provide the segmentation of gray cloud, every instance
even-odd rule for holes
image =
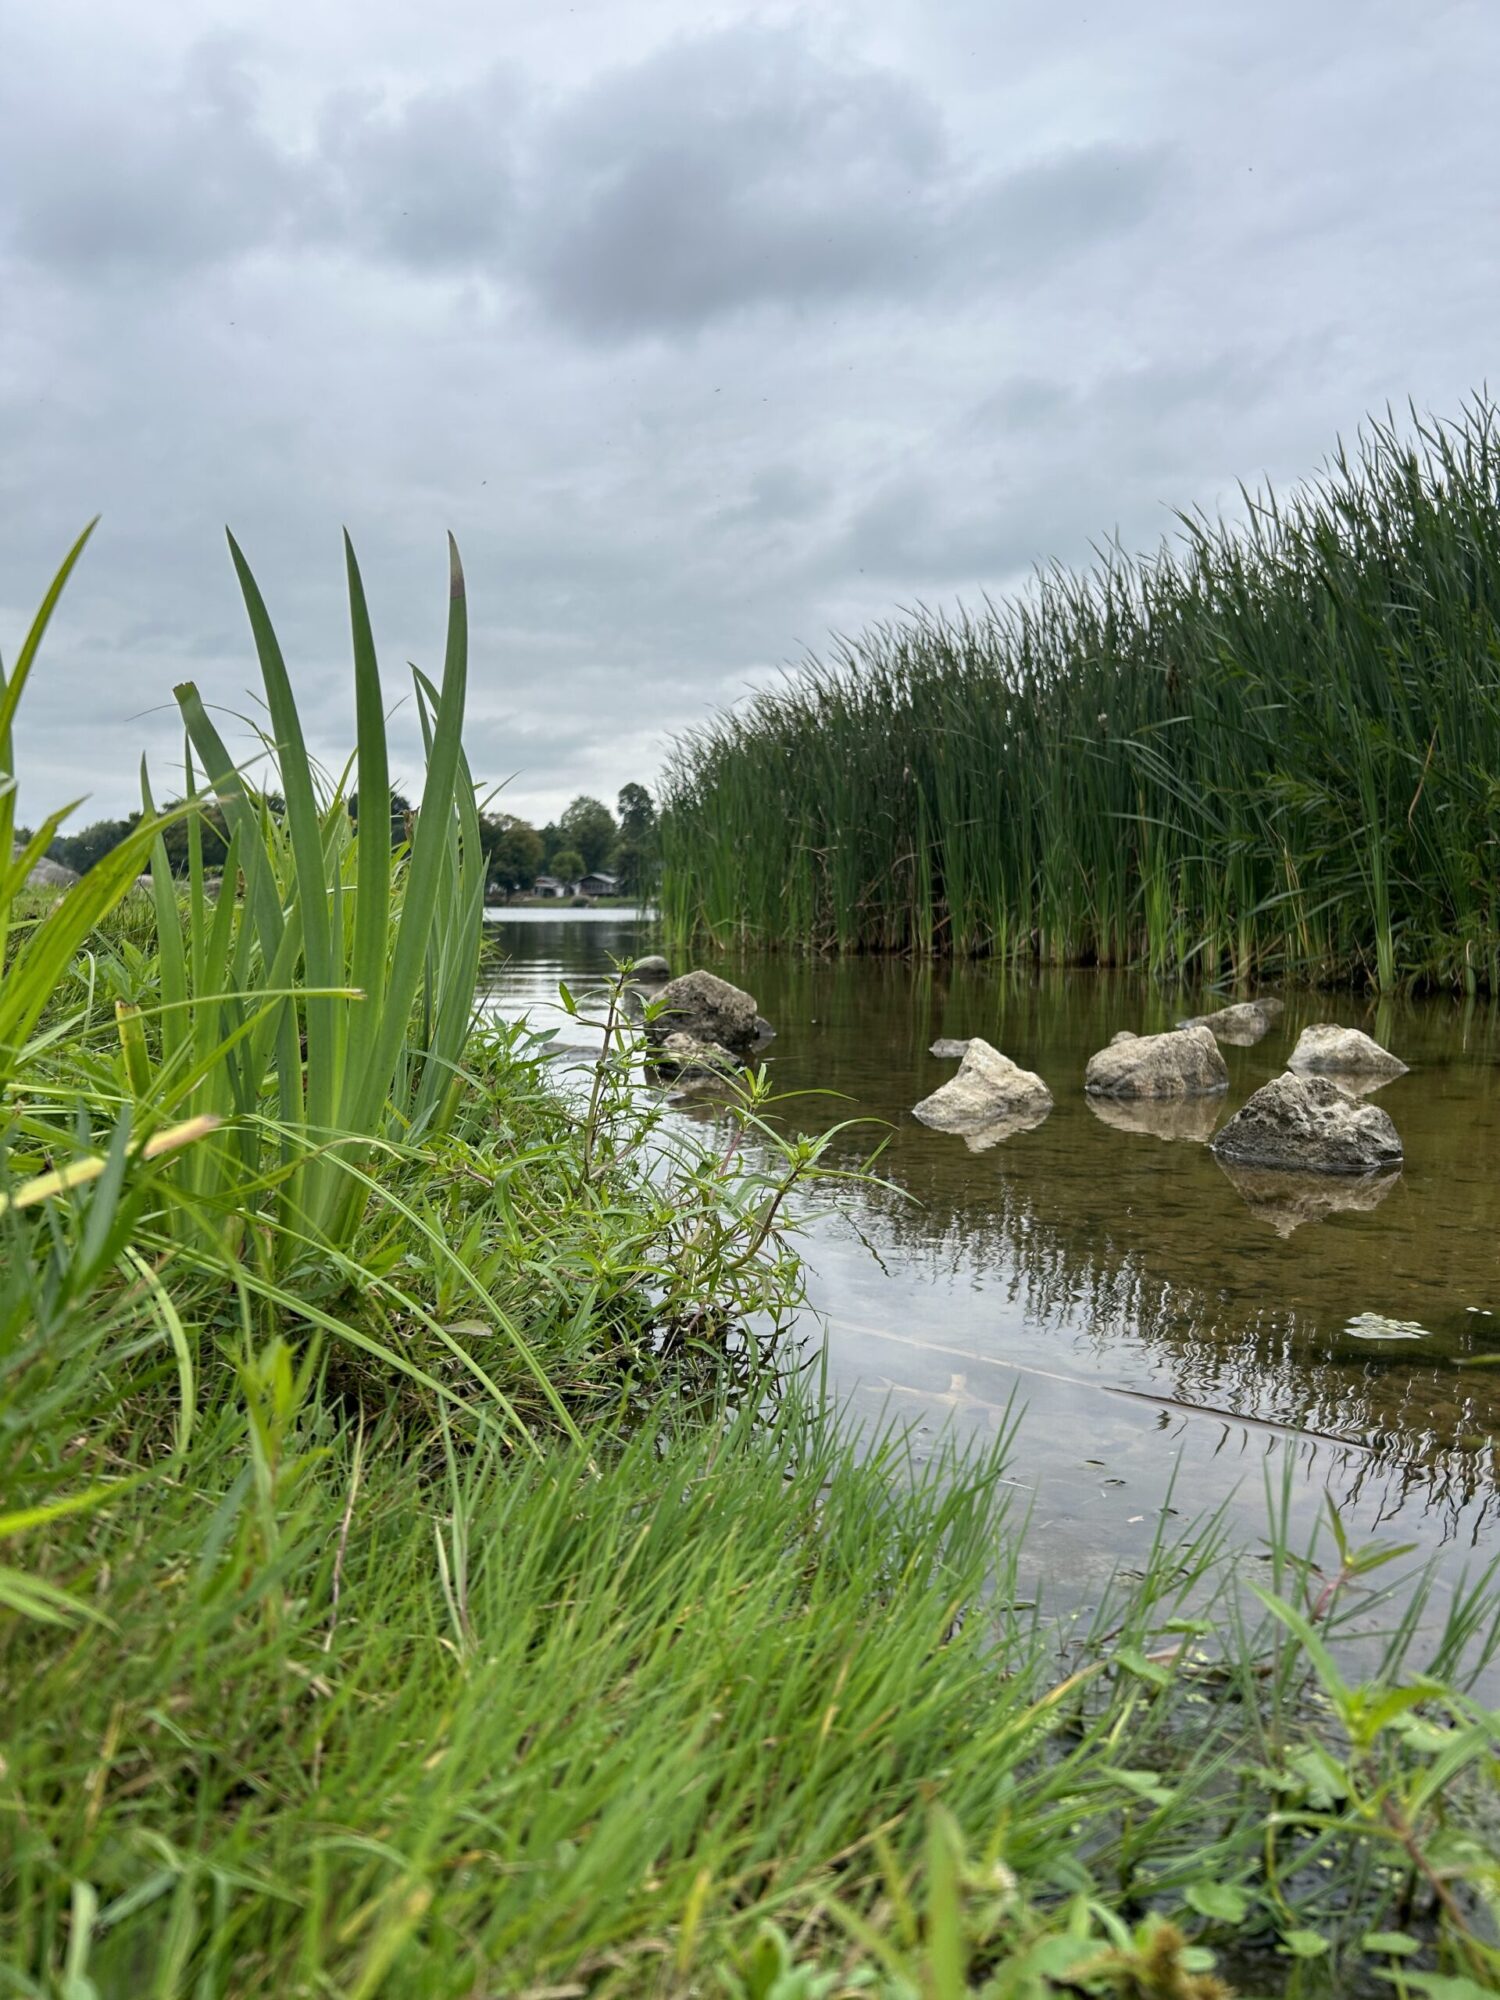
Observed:
[[[523,101],[520,85],[497,71],[459,89],[423,91],[395,108],[369,93],[339,92],[321,114],[318,147],[328,186],[328,229],[364,252],[418,268],[496,269],[502,259],[515,213],[515,136]]]
[[[215,39],[194,48],[174,85],[29,132],[12,121],[12,147],[41,153],[14,177],[13,241],[34,261],[71,273],[217,266],[270,246],[337,252],[492,281],[588,339],[687,334],[726,314],[763,305],[811,311],[840,300],[913,302],[941,282],[967,295],[999,279],[1022,283],[1079,247],[1142,219],[1163,176],[1162,149],[1113,143],[1069,148],[1004,175],[982,172],[956,154],[936,103],[912,80],[858,61],[830,62],[794,31],[738,28],[675,44],[548,105],[501,71],[400,97],[345,87],[326,97],[306,146],[270,136],[263,91],[241,47]]]
[[[592,336],[691,328],[743,305],[796,305],[928,285],[947,256],[973,197],[956,172],[937,111],[913,84],[887,73],[823,62],[796,35],[743,30],[673,48],[600,82],[557,117],[538,149],[535,196],[526,234],[525,266],[544,304],[575,328]]]
[[[464,549],[472,608],[471,759],[520,812],[546,819],[574,792],[651,776],[664,739],[811,645],[912,602],[1006,590],[1039,558],[1085,559],[1096,540],[1155,541],[1179,506],[1238,507],[1237,480],[1305,475],[1366,410],[1391,400],[1450,410],[1491,368],[1500,276],[1486,257],[1500,170],[1487,136],[1500,13],[1460,0],[1415,12],[1398,0],[1230,0],[1189,23],[1165,0],[1076,22],[1045,0],[875,0],[814,10],[766,0],[577,0],[550,10],[493,1],[203,0],[225,32],[205,45],[173,1],[11,0],[0,98],[0,651],[7,659],[81,521],[101,509],[105,520],[57,615],[19,723],[24,812],[92,791],[85,816],[130,805],[142,749],[166,792],[181,752],[169,688],[188,676],[231,711],[257,676],[219,524],[232,522],[267,593],[318,753],[337,765],[353,729],[339,522],[359,548],[390,699],[404,695],[404,661],[441,655],[445,527]],[[414,772],[420,748],[409,704],[393,723],[397,767]]]

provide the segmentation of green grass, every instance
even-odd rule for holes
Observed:
[[[786,1136],[762,1076],[744,1087],[732,1145],[675,1130],[637,1083],[638,1051],[605,994],[603,1051],[582,1093],[556,1094],[543,1045],[523,1030],[470,1028],[470,793],[461,755],[462,628],[428,709],[430,766],[414,843],[373,859],[307,758],[256,592],[245,585],[275,720],[281,816],[246,800],[190,696],[188,729],[236,826],[224,893],[97,871],[56,903],[3,889],[12,1016],[0,1150],[0,1990],[40,2000],[660,1996],[1037,2000],[1068,1994],[1214,2000],[1216,1956],[1259,1990],[1341,1995],[1374,1977],[1403,1999],[1471,2000],[1500,1974],[1494,1817],[1500,1722],[1470,1691],[1500,1650],[1500,1593],[1489,1571],[1444,1602],[1330,1519],[1317,1548],[1290,1546],[1284,1493],[1268,1496],[1268,1547],[1245,1556],[1212,1519],[1158,1542],[1081,1617],[1018,1602],[1014,1574],[1026,1525],[1009,1506],[1003,1456],[915,1465],[898,1434],[854,1440],[785,1367],[801,1286],[793,1218],[839,1183],[834,1137]],[[351,558],[362,787],[381,794],[369,643]]]
[[[1456,423],[1375,423],[1291,498],[1246,493],[1240,525],[1183,517],[1176,540],[1149,557],[1109,550],[1087,574],[1047,570],[1023,596],[967,613],[918,612],[874,629],[803,666],[679,744],[670,769],[663,822],[664,914],[677,933],[826,950],[974,954],[1146,967],[1159,974],[1246,980],[1267,974],[1500,992],[1500,439],[1495,408],[1477,400]]]

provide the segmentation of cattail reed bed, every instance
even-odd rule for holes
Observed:
[[[1317,981],[1500,992],[1500,441],[1495,404],[1477,398],[1454,420],[1373,421],[1290,499],[1246,491],[1239,522],[1182,514],[1173,538],[1144,557],[1109,548],[1082,574],[1053,566],[1017,597],[951,612],[920,609],[842,641],[679,743],[670,766],[664,827],[665,915],[679,933],[829,951],[965,955],[1143,967],[1161,975],[1242,980],[1271,973]]]

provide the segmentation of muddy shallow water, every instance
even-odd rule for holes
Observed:
[[[1143,1549],[1168,1506],[1180,1522],[1223,1503],[1251,1538],[1265,1523],[1264,1481],[1290,1474],[1295,1519],[1309,1527],[1329,1492],[1360,1534],[1417,1542],[1450,1579],[1500,1553],[1500,1009],[1442,1001],[1367,1005],[1353,996],[1286,992],[1286,1012],[1258,1044],[1223,1049],[1232,1081],[1226,1098],[1154,1119],[1148,1107],[1094,1105],[1080,1089],[1087,1057],[1121,1027],[1148,1033],[1217,1003],[1211,994],[1165,992],[1126,976],[1086,972],[1013,978],[987,966],[919,967],[860,960],[828,965],[765,955],[718,968],[751,990],[778,1033],[768,1052],[778,1090],[837,1092],[792,1114],[805,1130],[852,1117],[868,1121],[839,1144],[846,1164],[885,1137],[878,1170],[894,1188],[859,1190],[846,1217],[815,1221],[806,1244],[832,1391],[862,1420],[887,1414],[911,1425],[919,1453],[947,1429],[992,1436],[1012,1405],[1025,1408],[1010,1470],[1036,1521],[1029,1547],[1039,1577],[1075,1599]],[[1259,1083],[1280,1072],[1302,1026],[1325,1019],[1363,1027],[1412,1066],[1377,1094],[1405,1141],[1405,1170],[1390,1182],[1253,1183],[1220,1168],[1204,1142]],[[556,986],[606,971],[612,958],[656,948],[647,926],[619,913],[528,912],[495,919],[489,993],[499,1010],[557,1026]],[[977,1034],[1047,1080],[1057,1102],[1044,1122],[981,1151],[915,1122],[909,1108],[955,1070],[926,1052],[934,1038]],[[700,1101],[681,1116],[721,1116]]]

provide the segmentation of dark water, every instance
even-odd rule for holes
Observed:
[[[1443,1001],[1366,1006],[1352,996],[1288,993],[1285,1014],[1257,1046],[1225,1049],[1232,1087],[1184,1137],[1107,1122],[1081,1093],[1086,1058],[1122,1026],[1147,1033],[1216,1001],[1105,973],[1012,978],[986,966],[918,967],[867,961],[826,964],[762,956],[718,968],[750,989],[779,1033],[768,1054],[778,1090],[839,1092],[789,1114],[809,1131],[846,1117],[871,1121],[839,1144],[845,1164],[886,1138],[878,1170],[895,1188],[859,1190],[849,1218],[815,1221],[806,1244],[833,1388],[859,1418],[889,1414],[915,1426],[919,1450],[947,1427],[990,1436],[1015,1402],[1026,1409],[1010,1470],[1031,1498],[1035,1560],[1071,1595],[1142,1551],[1169,1505],[1181,1521],[1224,1503],[1251,1537],[1265,1526],[1264,1482],[1292,1471],[1294,1521],[1309,1528],[1330,1493],[1360,1536],[1416,1541],[1450,1579],[1496,1552],[1500,1370],[1466,1365],[1500,1353],[1500,1010]],[[1279,1073],[1302,1026],[1323,1019],[1364,1027],[1412,1066],[1377,1095],[1405,1141],[1406,1169],[1391,1183],[1312,1183],[1314,1214],[1293,1196],[1248,1200],[1202,1143],[1261,1081]],[[934,1037],[977,1034],[1047,1079],[1057,1103],[1043,1124],[979,1153],[914,1121],[909,1108],[955,1070],[926,1052]],[[555,1024],[556,983],[606,971],[611,958],[657,947],[645,926],[611,912],[558,918],[535,911],[492,926],[505,959],[492,976],[495,1005]],[[722,1116],[700,1102],[681,1116]]]

